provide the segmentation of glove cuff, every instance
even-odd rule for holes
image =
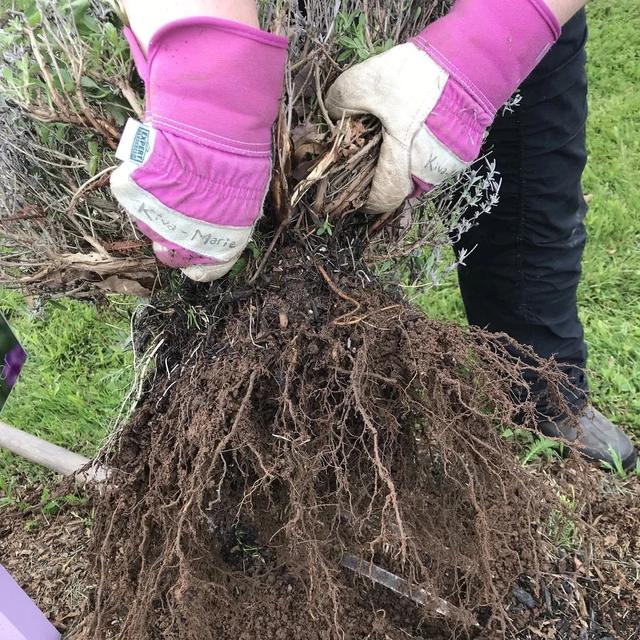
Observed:
[[[146,84],[146,120],[159,130],[225,151],[250,156],[269,157],[271,149],[271,128],[277,116],[282,89],[287,52],[287,39],[243,24],[217,18],[195,17],[172,22],[160,29],[150,40],[146,61],[130,32],[126,33],[139,71]]]
[[[450,12],[444,17],[430,25],[411,41],[423,50],[450,74],[476,101],[481,108],[493,117],[530,73],[559,37],[561,29],[557,19],[543,0],[457,0]]]

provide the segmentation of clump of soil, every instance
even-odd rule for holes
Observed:
[[[97,507],[93,539],[97,587],[83,638],[354,638],[419,637],[426,623],[437,624],[443,637],[470,630],[473,618],[498,635],[508,628],[508,616],[504,605],[519,574],[538,575],[550,518],[564,510],[553,489],[523,469],[499,430],[506,427],[532,428],[537,415],[522,374],[534,367],[544,379],[550,397],[559,399],[564,377],[554,366],[515,346],[504,336],[435,323],[374,282],[363,270],[354,277],[330,262],[320,264],[292,246],[273,257],[262,288],[233,293],[195,288],[184,306],[157,309],[165,330],[153,383],[105,461],[114,471]],[[339,566],[344,553],[354,553],[396,573],[450,603],[453,613],[442,620],[432,602],[423,608],[353,576]]]

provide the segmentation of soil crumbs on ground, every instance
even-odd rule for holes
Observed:
[[[90,533],[91,509],[87,506],[76,508],[66,507],[54,515],[45,515],[40,508],[22,509],[13,506],[0,509],[0,562],[44,612],[57,629],[64,634],[70,631],[80,619],[92,589],[90,585],[90,562],[87,550]]]
[[[555,549],[543,567],[541,580],[536,584],[524,575],[514,587],[507,609],[514,625],[507,638],[562,640],[632,640],[640,637],[640,488],[636,479],[624,482],[602,475],[598,495],[594,497],[589,518],[594,536],[584,541],[578,549]],[[83,612],[95,589],[90,580],[88,544],[92,508],[88,506],[65,507],[55,515],[44,515],[41,510],[6,507],[0,513],[0,561],[68,640],[73,640],[82,627]],[[233,608],[212,612],[210,622],[220,640],[325,640],[335,637],[311,616],[306,606],[305,595],[297,581],[282,570],[260,575],[247,568],[244,580],[237,580]],[[377,638],[394,640],[455,638],[455,631],[445,621],[429,618],[409,630],[399,629],[393,621],[401,618],[416,619],[417,606],[363,580],[344,573],[345,584],[350,585],[351,628],[344,628],[345,638],[359,640]],[[498,637],[495,632],[480,628],[469,636],[456,636],[488,640]],[[597,560],[589,560],[584,551],[589,550]],[[481,621],[483,612],[475,612]]]

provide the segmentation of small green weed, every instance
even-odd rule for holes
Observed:
[[[545,458],[548,461],[555,459],[562,458],[564,451],[564,446],[562,442],[550,439],[526,429],[517,429],[507,428],[500,431],[500,436],[505,439],[514,441],[524,448],[523,452],[520,456],[520,460],[523,465],[527,465],[541,458]]]
[[[24,527],[26,531],[30,532],[34,532],[39,529],[42,523],[40,520],[36,519],[31,519],[27,521],[26,520]]]
[[[543,436],[536,436],[527,450],[521,458],[522,465],[526,465],[543,457],[548,461],[562,458],[564,447],[563,443],[558,441],[547,438]]]
[[[548,525],[548,536],[555,546],[570,549],[576,547],[577,531],[574,516],[576,508],[576,502],[567,496],[560,495],[559,498],[563,508],[552,511],[549,518]]]
[[[199,331],[201,330],[198,319],[198,315],[197,311],[194,307],[190,306],[186,308],[187,325],[190,330]]]
[[[613,473],[622,479],[627,479],[628,475],[627,471],[624,467],[622,459],[620,455],[614,448],[610,446],[608,450],[609,454],[611,455],[612,461],[611,463],[604,461],[601,462],[601,467],[604,469]],[[638,467],[636,464],[636,470]]]
[[[361,62],[372,56],[383,52],[391,48],[394,44],[392,39],[381,41],[372,42],[370,34],[367,33],[365,15],[360,11],[353,12],[339,12],[336,22],[337,41],[342,51],[338,58],[338,62]]]
[[[248,562],[261,565],[266,564],[266,556],[264,551],[256,544],[254,536],[249,532],[239,527],[234,530],[236,544],[231,553],[236,553],[240,555],[243,563]]]
[[[333,234],[333,228],[328,216],[316,231],[316,235],[321,237],[326,235],[331,237]]]
[[[40,508],[43,514],[47,516],[55,515],[66,508],[82,507],[87,505],[89,502],[88,498],[75,494],[70,494],[59,496],[55,498],[51,498],[49,488],[45,486],[40,499]]]

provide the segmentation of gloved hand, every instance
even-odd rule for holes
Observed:
[[[462,170],[478,156],[485,132],[496,114],[560,35],[560,24],[543,0],[458,0],[447,15],[433,23],[409,42],[395,47],[345,71],[328,91],[326,105],[332,118],[339,120],[344,115],[373,114],[383,122],[384,137],[378,164],[366,209],[373,213],[384,213],[399,207],[406,198],[420,195]]]
[[[193,280],[210,281],[222,277],[230,270],[250,240],[254,226],[261,213],[271,174],[271,129],[277,115],[282,91],[288,40],[243,24],[215,18],[198,17],[178,20],[160,29],[150,41],[147,60],[130,30],[125,31],[146,90],[145,127],[122,140],[130,145],[118,154],[126,160],[111,176],[112,192],[144,234],[151,238],[156,256],[170,267],[181,268]]]

